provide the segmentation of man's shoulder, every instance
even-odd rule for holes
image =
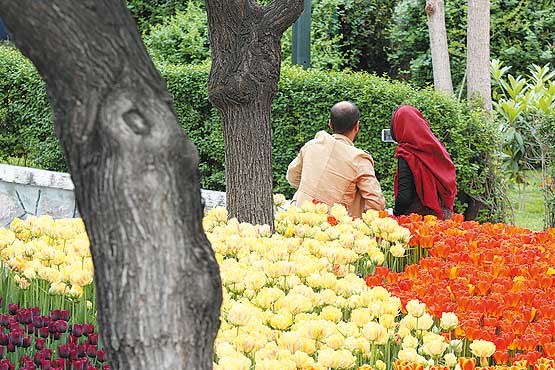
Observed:
[[[323,130],[318,132],[317,132],[313,139],[312,139],[308,141],[304,144],[305,147],[310,146],[317,144],[322,144],[328,142],[332,142],[330,141],[334,139],[333,138],[330,134]]]
[[[359,157],[361,158],[373,160],[371,154],[367,151],[357,147],[354,146],[350,148],[352,148],[353,152],[357,158]]]
[[[359,165],[366,166],[369,161],[372,166],[374,162],[373,158],[369,152],[365,150],[358,148],[354,148],[355,150],[355,160]]]

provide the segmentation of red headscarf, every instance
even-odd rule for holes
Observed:
[[[438,217],[444,218],[442,206],[452,211],[455,197],[457,192],[455,167],[449,155],[444,147],[433,134],[421,112],[411,106],[401,106],[394,114],[392,122],[393,133],[398,145],[394,158],[401,157],[406,161],[413,175],[417,194],[422,204],[435,212]],[[395,174],[394,191],[396,198],[398,191],[398,173]]]

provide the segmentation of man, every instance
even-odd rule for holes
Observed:
[[[317,132],[315,138],[304,145],[299,154],[289,165],[287,173],[287,179],[291,186],[298,189],[293,199],[299,207],[305,201],[317,200],[330,206],[336,203],[344,205],[352,217],[360,217],[366,209],[383,210],[386,206],[380,185],[374,173],[374,162],[369,153],[354,147],[353,142],[357,136],[360,128],[359,118],[360,114],[358,108],[352,103],[344,100],[332,106],[329,126],[335,134],[331,135],[324,131]]]

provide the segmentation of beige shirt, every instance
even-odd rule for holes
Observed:
[[[293,199],[296,204],[300,206],[305,201],[317,200],[331,206],[336,203],[344,205],[351,216],[360,217],[366,209],[383,210],[385,207],[385,200],[379,183],[375,175],[373,160],[369,153],[355,147],[350,139],[342,135],[337,134],[331,135],[324,131],[319,131],[314,138],[304,145],[299,154],[288,166],[287,179],[291,186],[298,189]]]

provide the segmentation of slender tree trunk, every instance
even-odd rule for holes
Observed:
[[[227,207],[231,215],[244,222],[273,225],[271,125],[270,121],[271,103],[276,92],[279,79],[281,60],[280,40],[283,33],[295,20],[303,10],[303,0],[275,0],[266,7],[262,7],[253,0],[206,0],[212,58],[212,66],[209,83],[209,99],[219,109],[222,120],[226,150],[226,177]]]
[[[16,44],[33,62],[46,82],[55,117],[55,130],[61,142],[75,187],[77,203],[89,234],[95,269],[99,329],[113,369],[119,370],[168,369],[212,369],[213,343],[219,326],[219,310],[222,298],[218,266],[201,224],[202,211],[198,170],[198,154],[194,146],[179,127],[165,83],[152,64],[123,1],[119,0],[17,0],[0,0],[0,14],[6,22]]]
[[[491,94],[490,55],[490,0],[468,0],[467,31],[467,92],[469,101],[477,100],[487,111],[491,111],[492,107]]]
[[[434,90],[443,91],[451,95],[454,94],[453,89],[449,58],[447,34],[445,23],[445,9],[443,0],[427,0],[425,8],[427,14],[431,53],[432,57],[434,84]]]

